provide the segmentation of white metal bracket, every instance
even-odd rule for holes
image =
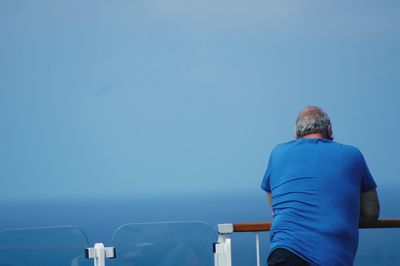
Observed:
[[[116,256],[116,252],[114,247],[104,247],[104,243],[96,243],[93,248],[86,248],[85,250],[85,254],[86,258],[90,259],[94,259],[94,266],[105,266],[105,259],[108,258],[115,258]]]
[[[214,244],[214,265],[217,266],[231,266],[232,264],[231,251],[231,241],[230,236],[233,232],[233,225],[231,224],[219,224],[218,227],[218,232],[219,236],[218,238],[218,242]]]

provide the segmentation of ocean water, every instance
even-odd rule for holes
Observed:
[[[35,227],[69,225],[76,225],[86,233],[90,246],[97,242],[102,242],[107,246],[112,245],[112,235],[121,225],[129,223],[149,223],[171,221],[202,221],[208,224],[216,231],[217,224],[262,221],[271,221],[271,217],[264,194],[260,193],[247,193],[231,195],[206,195],[142,197],[77,200],[69,200],[5,201],[0,203],[1,216],[0,229],[28,227]],[[360,243],[355,265],[369,266],[376,265],[400,265],[400,229],[361,229],[360,234]],[[233,265],[256,265],[255,233],[237,233],[232,235]],[[391,218],[400,217],[400,212],[397,206],[398,193],[394,189],[380,192],[382,218]],[[261,260],[264,264],[268,251],[268,233],[264,232],[260,234],[261,244]],[[54,265],[54,261],[45,266]],[[209,251],[212,253],[212,246]]]

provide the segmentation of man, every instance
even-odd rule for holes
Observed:
[[[270,233],[270,254],[268,258],[268,266],[281,265],[319,265],[323,266],[352,265],[354,260],[358,244],[358,228],[359,220],[376,220],[379,215],[379,204],[375,182],[369,171],[363,156],[357,148],[334,142],[331,123],[327,114],[321,108],[312,106],[304,109],[298,116],[296,123],[296,140],[275,146],[270,156],[268,166],[261,185],[265,191],[273,212],[273,221]]]

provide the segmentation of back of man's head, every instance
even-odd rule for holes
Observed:
[[[296,138],[302,138],[307,135],[317,133],[321,134],[323,138],[332,139],[331,123],[327,113],[323,111],[320,107],[314,106],[309,106],[302,110],[299,114],[296,120]]]

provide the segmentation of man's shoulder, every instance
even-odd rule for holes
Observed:
[[[278,148],[288,146],[293,145],[297,142],[299,141],[295,139],[293,140],[291,140],[286,142],[280,143],[275,146],[275,148]]]
[[[328,140],[321,139],[320,142],[327,145],[326,148],[328,147],[332,149],[340,151],[342,153],[344,153],[355,156],[360,156],[361,154],[360,150],[356,147],[348,144],[344,144],[339,142]],[[286,142],[280,143],[275,146],[272,152],[275,153],[285,152],[286,151],[301,143],[301,140],[300,140],[294,139],[296,140],[291,140]]]
[[[336,145],[336,147],[337,147],[345,152],[347,152],[355,155],[359,155],[361,154],[360,150],[356,147],[352,145],[339,143],[339,142],[332,141],[332,144]]]
[[[277,144],[272,150],[270,156],[275,158],[279,158],[284,155],[291,153],[292,150],[294,146],[296,146],[297,141],[296,140],[292,140],[286,142]]]
[[[277,144],[273,149],[273,152],[277,152],[288,149],[289,148],[295,145],[297,141],[298,140],[292,140],[282,143]]]

